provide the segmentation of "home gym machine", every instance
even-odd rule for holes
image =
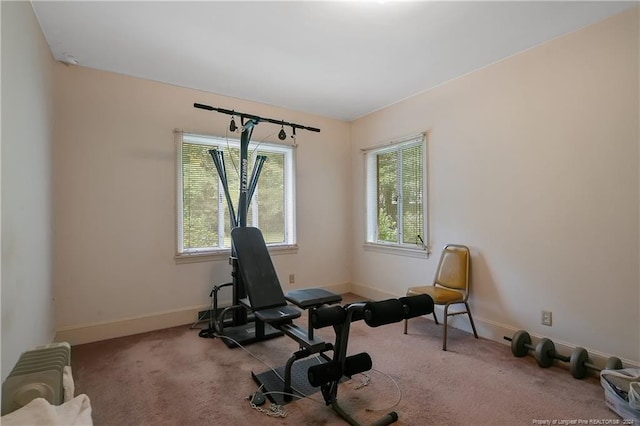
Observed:
[[[256,317],[256,327],[262,323],[280,331],[297,342],[301,348],[291,356],[285,366],[258,374],[252,373],[254,380],[260,385],[261,395],[268,395],[273,402],[283,405],[295,397],[300,398],[321,390],[326,404],[353,426],[360,424],[340,406],[337,399],[338,385],[345,378],[370,370],[372,366],[371,356],[367,352],[346,356],[351,322],[362,320],[372,328],[432,313],[434,304],[429,295],[420,295],[376,302],[353,303],[343,306],[320,306],[319,300],[313,300],[313,291],[304,295],[305,300],[297,300],[291,297],[285,298],[263,237],[259,229],[251,227],[238,227],[230,231],[237,261],[237,271],[242,279]],[[333,326],[336,341],[331,345],[313,335],[313,330]],[[308,331],[292,322],[301,316],[300,309],[309,303],[315,305],[309,314]],[[388,425],[399,419],[396,412],[390,412],[373,425]],[[288,304],[287,300],[292,301],[298,308]],[[333,356],[329,357],[326,352],[332,352]]]
[[[211,293],[213,309],[209,328],[200,332],[201,337],[227,337],[222,340],[229,346],[244,345],[278,336],[286,335],[298,343],[299,349],[289,359],[279,375],[276,369],[252,376],[273,402],[272,393],[282,390],[282,405],[296,396],[301,397],[320,390],[327,405],[353,426],[360,424],[339,406],[337,398],[338,385],[344,378],[370,370],[372,366],[371,357],[365,352],[347,357],[347,347],[351,322],[364,320],[371,328],[433,313],[433,300],[428,295],[422,295],[382,301],[332,306],[342,301],[342,297],[322,289],[306,289],[292,291],[284,295],[263,236],[259,228],[247,227],[247,212],[266,157],[258,157],[248,180],[248,149],[253,129],[259,122],[264,121],[291,127],[294,137],[296,128],[319,132],[318,129],[194,103],[196,108],[232,115],[230,130],[235,131],[234,115],[241,116],[240,189],[237,216],[230,196],[223,153],[214,149],[209,151],[223,186],[230,214],[232,247],[230,262],[232,266],[232,282],[214,287]],[[218,311],[218,290],[232,285],[233,305]],[[314,335],[313,330],[333,326],[336,341],[332,345]],[[392,411],[376,422],[376,426],[391,424],[398,419],[398,415]],[[292,322],[301,316],[301,310],[309,310],[307,329]],[[282,129],[278,137],[283,141],[287,136]],[[307,380],[299,380],[300,372]]]
[[[245,345],[283,335],[283,332],[255,318],[252,307],[248,299],[243,279],[239,273],[235,250],[233,246],[229,261],[232,267],[232,282],[214,286],[210,294],[212,301],[212,311],[209,316],[209,328],[201,331],[199,337],[212,338],[219,336],[227,337],[224,341],[227,346],[234,347],[238,344]],[[295,139],[297,129],[320,133],[320,129],[231,110],[195,103],[194,108],[231,115],[230,130],[236,132],[235,116],[241,117],[240,159],[240,187],[237,211],[234,207],[229,188],[226,167],[223,152],[216,149],[209,150],[222,185],[229,212],[231,229],[247,226],[247,213],[265,161],[266,156],[257,156],[251,175],[248,177],[248,152],[254,127],[263,121],[280,125],[282,128],[278,136],[280,140],[286,139],[285,126],[292,129],[291,137]],[[324,304],[339,303],[342,297],[322,289],[295,290],[287,295],[303,304],[305,309],[314,309]],[[232,287],[232,305],[221,310],[218,305],[218,292],[225,287]]]

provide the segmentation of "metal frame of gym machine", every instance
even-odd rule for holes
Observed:
[[[249,307],[246,290],[238,269],[238,264],[233,247],[229,261],[232,266],[232,282],[214,286],[210,294],[213,307],[209,315],[209,328],[201,331],[199,335],[206,338],[215,338],[217,333],[230,338],[223,340],[228,347],[236,347],[235,342],[244,345],[276,337],[283,336],[282,332],[266,324],[256,324],[254,315],[249,313]],[[295,138],[297,129],[320,133],[320,129],[283,121],[211,106],[198,103],[194,103],[194,108],[240,117],[241,121],[240,160],[240,187],[237,214],[234,208],[229,189],[223,152],[216,149],[208,150],[211,156],[222,184],[230,215],[231,227],[247,227],[247,213],[265,161],[267,157],[258,155],[249,180],[248,177],[248,150],[254,127],[261,122],[267,122],[292,128],[292,137]],[[219,312],[218,303],[218,293],[221,289],[232,285],[232,305]]]
[[[364,352],[347,358],[346,352],[351,321],[364,319],[369,326],[375,327],[419,315],[431,313],[433,309],[433,302],[420,304],[409,298],[404,298],[372,303],[357,303],[346,306],[337,306],[314,312],[310,317],[309,333],[312,337],[313,329],[333,325],[336,336],[335,345],[326,345],[327,350],[334,350],[334,360],[326,359],[327,363],[317,364],[307,370],[308,379],[311,386],[319,387],[327,404],[351,425],[361,425],[338,404],[337,397],[338,386],[345,372],[348,376],[371,369],[371,357]],[[247,293],[234,247],[232,247],[230,262],[232,266],[232,282],[214,287],[211,293],[213,308],[210,318],[210,329],[200,331],[200,336],[213,338],[218,334],[233,338],[238,343],[244,345],[283,335],[282,332],[249,315],[250,307],[247,298]],[[240,117],[242,126],[240,158],[240,186],[237,217],[230,196],[223,153],[215,149],[209,151],[223,186],[233,228],[247,226],[247,212],[266,157],[258,156],[252,172],[250,180],[248,180],[248,149],[254,127],[261,121],[269,122],[292,128],[294,138],[296,128],[320,133],[320,129],[300,125],[195,103],[193,107]],[[218,314],[218,290],[228,286],[233,286],[233,305],[224,309]],[[309,355],[309,350],[301,349],[288,360],[285,369],[285,391],[291,388],[291,368],[294,362]],[[370,426],[383,426],[396,422],[398,417],[397,413],[391,411]],[[247,332],[247,327],[253,321],[253,335]],[[237,346],[227,339],[222,340],[230,347]],[[227,313],[233,313],[232,319],[225,320]],[[429,297],[422,295],[413,298]]]

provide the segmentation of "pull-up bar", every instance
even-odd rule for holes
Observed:
[[[244,119],[254,120],[257,122],[267,122],[284,126],[290,127],[293,129],[301,129],[310,131],[315,132],[320,132],[320,129],[306,126],[302,125],[269,118],[260,117],[252,114],[244,113],[226,109],[214,107],[207,105],[196,103],[194,103],[194,107],[197,108],[212,111],[217,111],[217,112],[233,116],[236,115]]]

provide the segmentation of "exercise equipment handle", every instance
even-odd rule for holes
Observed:
[[[405,318],[404,304],[400,300],[396,299],[389,299],[383,301],[367,303],[364,308],[364,321],[371,327],[376,327],[401,321]]]
[[[347,314],[342,306],[334,306],[332,307],[325,307],[317,309],[311,312],[311,324],[314,329],[318,329],[323,328],[329,326],[337,325],[345,322]]]
[[[356,374],[362,373],[368,371],[372,368],[372,360],[369,354],[364,352],[358,354],[346,357],[344,364],[343,375],[350,377]]]
[[[376,327],[401,321],[402,320],[432,313],[434,305],[433,299],[428,295],[417,295],[415,296],[403,297],[399,299],[392,299],[376,302],[368,302],[364,308],[364,318],[366,323],[371,327]]]
[[[211,106],[198,103],[194,103],[194,107],[197,108],[212,111],[217,109]],[[218,110],[220,112],[229,114],[233,111],[225,110],[224,110],[220,108],[216,110]]]
[[[431,296],[424,294],[418,295],[398,298],[398,300],[403,304],[405,313],[404,319],[408,319],[424,315],[431,314],[434,309],[434,302]]]
[[[211,111],[215,111],[223,114],[240,116],[243,119],[247,119],[254,120],[257,122],[269,122],[274,124],[278,124],[282,126],[287,126],[296,129],[296,128],[310,131],[315,132],[320,132],[320,128],[316,128],[274,119],[261,117],[251,114],[239,112],[221,108],[214,107],[207,105],[198,103],[194,103],[193,107],[200,109]]]

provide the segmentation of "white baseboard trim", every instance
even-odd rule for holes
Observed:
[[[481,318],[474,317],[478,334],[483,337],[503,343],[510,346],[510,342],[504,339],[504,336],[511,337],[520,329]],[[589,358],[589,362],[603,370],[607,362],[610,357],[615,357],[618,355],[605,353],[591,348],[585,347],[588,352]],[[553,342],[555,346],[556,353],[570,357],[575,348],[581,346],[574,343],[555,339]],[[617,357],[620,358],[625,368],[639,368],[640,364],[629,359]],[[534,346],[538,343],[540,339],[547,337],[538,334],[529,332]],[[471,332],[471,327],[469,326],[467,331]],[[483,333],[480,332],[482,326]]]
[[[350,286],[350,292],[358,296],[373,300],[385,300],[391,298],[403,297],[388,292],[386,291],[370,287],[360,284],[353,284],[353,282]]]
[[[104,340],[136,334],[183,325],[195,322],[199,311],[208,309],[210,305],[202,305],[200,306],[162,312],[136,317],[131,317],[119,320],[91,323],[62,328],[56,331],[55,342],[66,341],[72,345],[76,345]]]
[[[198,320],[198,312],[210,309],[210,304],[196,306],[128,318],[112,321],[96,322],[67,327],[56,330],[54,341],[59,342],[65,341],[72,345],[76,345],[88,343],[136,334],[193,323]],[[341,283],[321,287],[338,294],[344,294],[350,292],[351,287],[349,283]],[[224,307],[230,304],[230,300],[221,300],[219,306]]]
[[[504,336],[512,337],[519,329],[513,326],[475,316],[472,312],[477,333],[480,337],[510,346],[510,342],[504,339]],[[369,287],[359,284],[351,284],[351,292],[359,296],[374,300],[381,300],[398,297],[403,297],[385,291]],[[604,353],[590,348],[584,348],[588,351],[590,363],[600,368],[604,368],[609,358],[617,355]],[[469,321],[466,315],[449,317],[449,325],[472,334],[472,329]],[[559,354],[570,356],[572,352],[578,345],[564,341],[558,341],[554,340],[556,350]],[[621,357],[624,367],[640,368],[640,364],[631,360]],[[437,317],[441,321],[443,317],[443,307],[437,305],[435,308]],[[535,345],[541,338],[545,337],[531,332],[532,344]],[[425,317],[432,320],[432,314]]]
[[[57,330],[54,341],[58,342],[65,341],[73,345],[88,343],[194,323],[197,319],[198,312],[209,309],[211,305],[207,304],[112,321],[97,322],[62,328]],[[513,336],[519,328],[473,315],[478,335],[483,338],[501,343],[505,345],[511,345],[503,336]],[[383,300],[402,296],[396,295],[385,291],[360,284],[346,283],[340,283],[321,287],[338,294],[352,293],[358,296],[373,300]],[[609,358],[616,355],[585,348],[588,352],[591,363],[602,369]],[[469,322],[465,315],[450,317],[449,325],[467,332],[472,332]],[[563,341],[554,341],[557,352],[569,356],[577,345]],[[631,360],[622,358],[623,366],[639,368],[640,364]],[[531,333],[534,346],[542,336]],[[438,318],[442,319],[442,307],[435,307]],[[227,306],[230,301],[220,301],[220,306]],[[433,317],[428,315],[428,320]]]
[[[480,337],[510,346],[512,344],[503,337],[511,337],[520,329],[510,325],[497,322],[473,315],[473,310],[472,313],[477,332]],[[586,347],[589,355],[589,362],[602,370],[610,357],[618,355],[605,353]],[[574,343],[555,339],[553,342],[555,346],[556,353],[570,357],[575,348],[581,346]],[[471,327],[466,315],[462,315],[449,318],[449,325],[467,332],[472,333]],[[620,358],[625,368],[629,367],[638,368],[639,364],[629,359]],[[547,337],[534,333],[530,332],[533,347],[537,344],[540,339]],[[441,307],[437,307],[437,314],[439,319],[442,319],[443,312]],[[529,356],[534,356],[532,350]]]

